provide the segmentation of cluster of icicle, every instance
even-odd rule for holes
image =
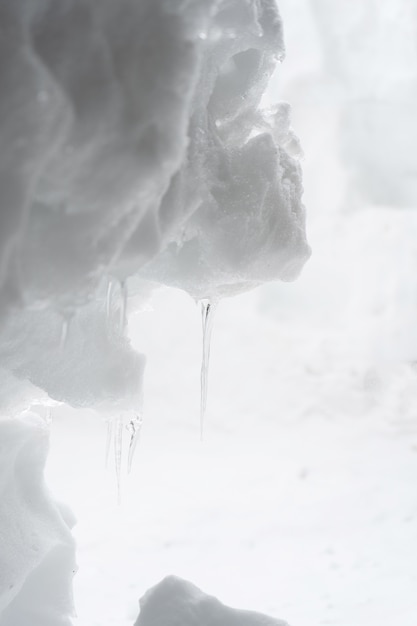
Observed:
[[[190,582],[174,576],[169,576],[147,591],[140,601],[140,614],[134,626],[153,626],[164,623],[169,624],[180,624],[184,626],[234,626],[238,624],[242,626],[289,626],[286,622],[252,611],[236,609],[225,605],[216,598],[207,594]]]

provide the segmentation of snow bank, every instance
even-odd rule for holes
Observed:
[[[288,104],[277,105],[271,110],[263,110],[259,105],[275,66],[284,56],[281,22],[274,3],[269,2],[249,3],[245,11],[241,2],[228,2],[217,14],[205,40],[201,72],[193,101],[189,129],[188,153],[181,169],[174,178],[162,204],[163,215],[172,217],[173,211],[185,215],[180,232],[176,231],[164,251],[145,267],[143,274],[157,281],[183,288],[196,298],[229,295],[272,279],[292,280],[296,277],[310,253],[305,239],[300,168],[293,156],[299,153],[298,143],[290,128]]]
[[[140,614],[134,626],[172,626],[178,624],[186,626],[287,626],[285,622],[254,612],[230,608],[224,605],[214,597],[208,595],[192,584],[175,576],[169,576],[147,592],[140,601]]]
[[[48,431],[41,419],[33,414],[28,413],[20,419],[0,421],[0,620],[0,626],[19,626],[29,623],[34,626],[63,626],[70,623],[69,618],[72,613],[71,581],[76,569],[75,562],[75,545],[69,527],[73,525],[73,519],[67,510],[57,505],[52,499],[44,483],[43,472],[48,450]]]

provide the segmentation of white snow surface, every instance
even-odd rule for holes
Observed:
[[[217,310],[213,331],[208,403],[204,442],[199,441],[199,369],[201,354],[200,312],[184,294],[165,290],[154,293],[153,310],[132,316],[129,331],[133,342],[149,354],[142,435],[130,477],[123,459],[122,502],[118,507],[114,463],[104,472],[105,426],[98,416],[86,411],[68,414],[55,408],[47,479],[54,492],[72,505],[79,521],[74,529],[79,570],[73,582],[79,626],[131,626],[137,618],[139,597],[170,573],[190,581],[227,605],[260,612],[297,626],[390,626],[398,620],[403,626],[415,626],[417,566],[417,516],[415,488],[417,474],[416,371],[401,355],[381,361],[375,348],[395,346],[395,333],[385,334],[397,317],[390,298],[383,298],[382,315],[367,307],[343,321],[345,301],[336,290],[332,301],[325,300],[329,284],[362,271],[363,281],[352,281],[350,289],[374,285],[380,296],[387,282],[405,287],[394,245],[390,273],[376,279],[373,266],[379,240],[382,255],[387,242],[376,238],[359,253],[356,267],[342,251],[352,246],[357,234],[342,219],[330,229],[340,240],[324,243],[322,228],[311,231],[312,242],[323,242],[322,254],[313,256],[302,278],[293,285],[272,286],[222,302]],[[415,236],[408,230],[397,231],[404,250],[415,250]],[[407,297],[396,301],[397,311],[414,311],[412,281]],[[380,341],[367,340],[366,327],[372,321],[382,323]],[[399,214],[393,209],[382,218],[380,232]],[[365,226],[371,233],[379,216],[371,211]],[[335,246],[340,252],[337,263],[328,264]],[[317,286],[311,295],[311,280]]]

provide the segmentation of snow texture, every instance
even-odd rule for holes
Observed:
[[[147,592],[140,601],[140,614],[134,626],[188,626],[287,626],[285,622],[255,612],[233,609],[224,605],[214,597],[208,595],[192,584],[175,576],[169,576]]]
[[[72,577],[75,572],[75,547],[70,528],[75,523],[71,513],[64,507],[53,502],[44,482],[43,473],[48,450],[49,437],[48,430],[42,420],[33,413],[27,413],[20,419],[0,421],[0,467],[1,471],[0,500],[0,626],[19,626],[25,624],[36,626],[69,626],[73,607],[72,600]]]
[[[274,0],[125,0],[118,2],[36,0],[30,3],[9,1],[1,4],[0,131],[2,150],[0,157],[0,353],[4,379],[14,383],[3,387],[0,407],[10,411],[37,386],[56,402],[130,410],[139,399],[144,359],[131,351],[116,309],[123,307],[120,291],[142,292],[143,282],[126,279],[140,275],[157,282],[177,285],[196,297],[232,294],[270,279],[294,279],[310,252],[305,240],[300,168],[290,154],[298,146],[289,127],[288,106],[280,105],[265,113],[259,103],[275,66],[283,57],[282,25]],[[108,277],[121,286],[108,320],[104,303]]]

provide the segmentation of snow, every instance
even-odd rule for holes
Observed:
[[[169,622],[174,623],[202,625],[203,624],[235,624],[258,625],[286,626],[284,622],[271,619],[263,615],[230,608],[223,605],[216,598],[209,596],[190,583],[174,576],[169,576],[149,591],[145,595],[140,601],[140,614],[135,626],[157,625]]]
[[[415,482],[417,474],[416,385],[414,366],[403,363],[377,364],[345,349],[351,345],[342,332],[322,319],[315,327],[299,322],[303,309],[308,317],[310,308],[295,301],[292,316],[289,302],[280,317],[278,296],[299,285],[272,286],[220,303],[213,330],[209,393],[203,445],[199,441],[199,369],[201,354],[200,313],[193,303],[181,292],[158,291],[152,299],[153,310],[135,315],[130,322],[131,337],[149,354],[142,435],[130,476],[123,470],[122,505],[118,507],[113,466],[103,472],[105,427],[92,413],[65,415],[63,409],[55,410],[47,479],[55,492],[72,504],[79,520],[74,532],[77,541],[79,570],[74,581],[79,626],[130,626],[138,616],[138,599],[169,573],[189,580],[227,605],[258,611],[300,626],[331,623],[340,626],[390,625],[397,619],[405,626],[414,626],[417,607],[414,591],[417,577],[415,555],[417,547]],[[311,307],[322,300],[315,293],[308,301]],[[373,262],[374,247],[362,262]],[[309,284],[316,259],[311,258]],[[75,451],[78,467],[72,466]]]
[[[49,436],[48,430],[42,419],[35,414],[27,412],[18,420],[4,420],[0,422],[1,458],[1,477],[0,517],[1,521],[0,626],[14,626],[18,624],[30,623],[37,626],[69,625],[73,610],[72,589],[72,577],[76,570],[75,559],[75,545],[70,530],[75,520],[67,509],[52,500],[44,482],[43,473],[48,452]]]
[[[415,143],[415,6],[408,0],[374,1],[280,0],[280,9],[287,27],[288,61],[283,64],[282,26],[272,2],[205,1],[79,2],[37,2],[3,4],[0,11],[2,27],[0,81],[1,190],[0,257],[1,452],[0,461],[7,466],[0,496],[1,540],[1,626],[68,624],[72,606],[69,583],[75,570],[71,514],[46,491],[42,476],[49,434],[36,416],[9,419],[34,402],[40,415],[52,406],[52,444],[46,471],[48,486],[75,510],[78,571],[74,581],[77,626],[131,626],[138,617],[138,599],[170,573],[190,581],[228,605],[253,610],[296,625],[416,626],[416,483],[417,476],[415,285],[416,228]],[[297,141],[291,128],[287,104],[271,105],[284,94],[294,105],[293,118],[302,138],[310,239],[316,252],[294,285],[272,285],[219,302],[214,323],[204,442],[199,444],[201,317],[187,294],[161,289],[152,296],[153,313],[143,304],[151,289],[144,279],[182,287],[195,299],[236,294],[272,278],[295,278],[307,257]],[[116,461],[121,460],[119,482],[112,467],[104,471],[107,418],[117,417]],[[140,436],[131,472],[127,477],[130,420],[141,420],[143,385],[146,391]],[[262,95],[275,67],[271,89]]]

